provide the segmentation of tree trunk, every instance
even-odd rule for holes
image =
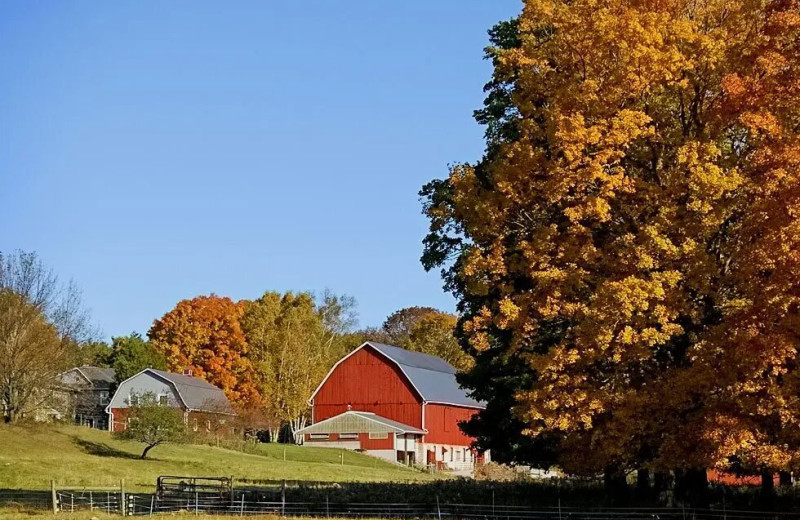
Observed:
[[[650,471],[646,468],[640,468],[637,472],[637,479],[636,492],[639,497],[645,497],[649,495],[650,487]]]
[[[669,489],[670,479],[670,475],[668,472],[658,471],[654,473],[654,490],[658,499],[658,503],[663,506],[669,507],[673,507],[673,497],[671,492]]]
[[[617,468],[609,467],[604,472],[604,487],[613,504],[624,504],[627,498],[627,484],[624,473]]]
[[[680,470],[675,470],[676,478],[676,495],[683,501],[693,507],[702,508],[707,508],[709,505],[707,470],[704,468],[691,468],[684,471]]]
[[[768,497],[774,494],[774,477],[772,472],[768,470],[763,470],[761,473],[761,489],[763,497]]]
[[[160,443],[154,443],[156,444],[151,444],[145,447],[140,457],[140,461],[141,460],[145,459],[147,454],[151,449],[159,444]]]

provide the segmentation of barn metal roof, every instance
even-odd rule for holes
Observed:
[[[466,391],[458,383],[455,377],[456,369],[441,358],[427,354],[411,351],[398,347],[375,342],[365,342],[335,365],[315,391],[311,398],[312,400],[327,379],[340,363],[359,350],[366,347],[370,347],[385,357],[396,365],[406,377],[419,394],[424,402],[448,404],[473,408],[485,408],[485,404],[471,398]]]
[[[347,411],[343,413],[313,424],[297,431],[298,434],[308,434],[321,433],[325,434],[336,433],[404,433],[425,434],[427,431],[380,416],[370,412],[356,411]]]
[[[173,373],[155,369],[146,369],[145,371],[150,372],[167,381],[173,385],[184,403],[188,409],[199,411],[233,414],[234,412],[227,398],[222,390],[200,378],[187,375]]]

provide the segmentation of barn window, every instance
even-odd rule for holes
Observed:
[[[131,393],[129,399],[129,403],[131,407],[135,407],[139,405],[139,397],[136,393]]]
[[[369,439],[378,440],[384,439],[388,439],[388,433],[386,432],[370,432],[369,435]]]
[[[161,406],[167,406],[168,404],[168,395],[164,394],[160,394],[158,397],[158,404]]]
[[[313,440],[326,440],[329,438],[329,434],[325,433],[314,433],[310,434],[310,439]]]
[[[339,433],[339,438],[343,440],[352,439],[357,439],[359,434],[355,433]]]

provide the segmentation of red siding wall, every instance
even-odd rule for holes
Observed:
[[[389,433],[386,439],[369,439],[369,433],[362,433],[359,434],[361,449],[368,450],[389,450],[394,449],[394,434]]]
[[[384,417],[412,426],[421,427],[421,401],[416,393],[396,366],[370,347],[365,347],[349,357],[336,368],[314,398],[314,421],[317,422],[347,411],[349,404],[352,410],[372,412]]]
[[[469,446],[474,439],[463,434],[458,425],[459,422],[467,420],[477,413],[476,409],[457,407],[453,406],[429,403],[425,405],[425,427],[429,432],[424,438],[424,442],[434,444],[446,444],[460,446]]]

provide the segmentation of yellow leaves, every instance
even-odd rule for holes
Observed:
[[[498,327],[502,329],[508,328],[512,322],[516,319],[521,309],[516,305],[509,298],[505,298],[500,301],[498,306],[499,310],[499,314],[496,321]]]
[[[800,426],[800,381],[800,355],[791,348],[800,338],[800,159],[798,95],[800,91],[800,62],[795,47],[800,35],[800,17],[782,4],[712,0],[705,2],[597,0],[528,0],[519,23],[521,47],[497,52],[495,77],[507,78],[516,120],[509,138],[492,147],[478,169],[464,164],[451,171],[452,219],[470,243],[459,256],[454,273],[459,294],[474,311],[464,319],[464,333],[478,351],[496,346],[526,362],[535,378],[530,388],[520,388],[516,411],[536,434],[549,431],[566,432],[574,468],[581,470],[581,459],[615,463],[656,439],[666,439],[653,460],[668,466],[717,464],[732,453],[769,464],[786,462],[787,452],[775,447],[780,433],[753,418],[767,412]],[[589,451],[587,440],[599,447]]]
[[[744,182],[743,178],[737,170],[733,168],[724,169],[717,164],[722,151],[713,143],[703,143],[695,141],[690,141],[679,147],[676,159],[682,170],[687,172],[687,184],[689,199],[686,207],[691,211],[701,214],[708,214],[713,211],[718,200],[737,188]]]

